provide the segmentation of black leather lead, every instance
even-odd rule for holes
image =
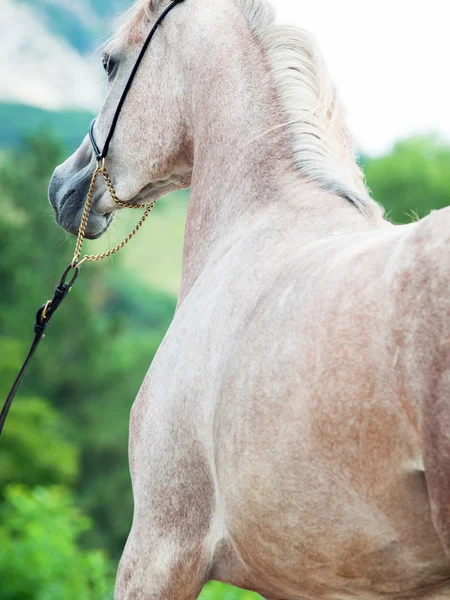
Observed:
[[[71,288],[78,276],[79,268],[74,268],[74,274],[70,280],[66,281],[69,273],[73,268],[70,264],[64,272],[59,283],[55,289],[53,298],[38,309],[34,329],[35,336],[27,356],[18,374],[3,406],[0,415],[0,437],[10,408],[13,401],[20,383],[25,373],[32,358],[45,334],[45,331],[52,317],[69,292]]]

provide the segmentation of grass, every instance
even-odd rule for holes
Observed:
[[[143,283],[175,296],[178,294],[181,276],[182,254],[184,238],[184,230],[187,208],[187,192],[179,192],[161,200],[143,227],[137,235],[121,252],[121,265],[123,269],[128,270]],[[128,235],[139,219],[140,211],[125,210],[119,212],[113,225],[104,237],[97,241],[86,243],[87,252],[101,252],[115,245]],[[118,260],[114,257],[108,260]]]

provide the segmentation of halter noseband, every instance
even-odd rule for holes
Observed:
[[[120,114],[138,70],[144,56],[157,30],[166,17],[174,7],[185,0],[173,0],[171,4],[166,8],[158,18],[147,37],[144,43],[123,91],[113,117],[109,132],[102,151],[101,151],[94,138],[94,129],[96,118],[91,123],[89,129],[89,136],[98,164],[106,158],[109,150],[110,143],[114,134]]]

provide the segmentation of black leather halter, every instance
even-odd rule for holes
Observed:
[[[174,7],[185,0],[173,0],[171,4],[164,10],[155,23],[144,43],[123,91],[114,114],[108,135],[101,152],[94,138],[94,127],[96,119],[91,122],[89,130],[89,137],[98,162],[106,158],[109,150],[110,143],[114,134],[120,114],[140,65],[149,46],[157,30],[166,17]]]
[[[34,329],[35,336],[27,356],[20,370],[8,395],[0,413],[0,435],[1,435],[9,410],[20,383],[35,352],[44,336],[46,328],[54,314],[67,295],[78,276],[80,265],[71,263],[65,270],[59,283],[56,287],[53,298],[38,309]],[[141,50],[121,96],[112,121],[111,126],[102,151],[101,152],[95,140],[93,131],[95,123],[95,118],[91,124],[89,130],[90,139],[98,162],[106,158],[108,153],[111,140],[114,134],[121,111],[142,60],[158,28],[172,9],[185,0],[173,0],[161,14],[152,28]],[[72,268],[74,272],[71,274]]]

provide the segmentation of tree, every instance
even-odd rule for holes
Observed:
[[[25,397],[16,404],[10,415],[1,440],[0,487],[13,483],[19,482],[30,486],[38,485],[64,484],[69,485],[75,483],[79,470],[79,453],[75,444],[67,440],[64,432],[68,432],[68,426],[61,415],[47,402],[39,398]]]
[[[433,137],[418,137],[396,143],[392,153],[379,158],[366,160],[364,167],[368,184],[372,191],[373,197],[383,205],[387,212],[387,217],[395,223],[407,223],[413,219],[425,217],[430,211],[450,205],[450,147],[446,146]]]
[[[47,334],[33,360],[11,409],[0,451],[0,485],[10,482],[32,485],[58,483],[74,486],[79,504],[93,518],[95,526],[82,534],[85,545],[108,548],[116,557],[120,555],[130,526],[132,515],[132,496],[127,457],[128,424],[130,408],[150,362],[170,322],[175,306],[175,299],[139,284],[131,274],[121,269],[119,256],[114,261],[83,266],[75,286],[48,328]],[[5,396],[25,356],[32,338],[35,311],[50,297],[62,272],[72,257],[74,241],[56,227],[47,198],[47,185],[54,167],[62,159],[60,146],[46,135],[41,134],[31,139],[28,147],[19,153],[6,154],[0,164],[0,187],[2,198],[2,218],[0,222],[0,339],[0,396]]]
[[[90,521],[74,507],[72,497],[62,488],[36,488],[31,491],[18,486],[11,486],[6,489],[5,501],[0,508],[0,575],[2,600],[105,600],[112,597],[112,579],[110,575],[110,568],[104,553],[96,551],[83,551],[79,545],[79,535],[90,527]]]

